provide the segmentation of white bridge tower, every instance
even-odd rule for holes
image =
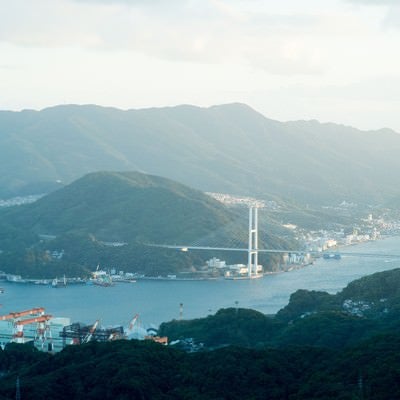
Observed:
[[[251,278],[257,275],[258,257],[258,210],[257,206],[250,206],[249,211],[249,226],[248,249],[248,277]]]

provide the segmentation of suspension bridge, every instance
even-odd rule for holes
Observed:
[[[218,232],[214,232],[190,244],[150,244],[150,246],[163,248],[180,250],[184,252],[194,250],[207,251],[238,252],[247,253],[247,263],[248,279],[259,277],[257,270],[259,253],[282,254],[290,254],[303,255],[308,254],[319,257],[325,255],[329,258],[340,257],[344,256],[351,257],[397,258],[400,258],[400,254],[373,253],[353,252],[343,252],[338,250],[332,251],[314,251],[290,249],[271,249],[259,248],[258,207],[250,205],[249,209],[247,237],[244,238],[243,224],[240,226],[235,226],[233,230],[239,233],[235,239],[230,239],[228,245],[211,245],[206,243],[214,240],[218,236]],[[220,230],[226,230],[226,226]],[[247,247],[243,246],[247,241]],[[221,234],[222,237],[227,235]]]

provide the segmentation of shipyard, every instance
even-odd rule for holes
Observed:
[[[137,339],[138,340],[151,340],[158,343],[168,344],[168,338],[157,336],[157,330],[153,328],[145,329],[139,325],[139,315],[135,314],[129,323],[126,327],[118,326],[105,327],[101,326],[100,320],[96,320],[93,324],[88,324],[77,322],[71,323],[70,318],[64,317],[54,317],[46,313],[44,307],[37,307],[32,309],[14,312],[11,312],[5,315],[0,315],[0,344],[3,350],[8,343],[31,344],[39,350],[47,352],[57,352],[62,350],[68,345],[79,345],[87,343],[91,341],[105,342],[117,340]]]
[[[347,236],[342,232],[319,232],[313,235],[309,233],[303,238],[304,246],[303,250],[268,250],[259,248],[258,237],[258,209],[261,204],[250,202],[249,207],[248,247],[243,249],[208,247],[196,247],[189,245],[160,246],[170,250],[185,253],[198,250],[208,250],[241,251],[246,254],[247,264],[238,263],[232,264],[214,256],[199,267],[177,273],[169,273],[165,275],[148,276],[137,272],[126,272],[117,268],[104,269],[99,265],[86,277],[66,277],[65,275],[51,279],[29,279],[18,275],[0,272],[0,280],[15,287],[35,287],[40,290],[66,289],[59,292],[61,296],[69,297],[73,288],[85,289],[90,287],[109,288],[103,290],[113,290],[112,295],[115,300],[121,287],[133,292],[144,283],[161,282],[169,283],[205,281],[249,281],[281,272],[293,272],[313,265],[319,259],[340,261],[343,255],[351,256],[351,253],[339,251],[338,245],[347,247],[352,244],[374,242],[380,234],[371,216],[367,220],[367,226],[374,235],[359,235],[357,231]],[[9,343],[30,343],[39,350],[47,352],[58,352],[70,345],[80,345],[93,341],[104,342],[129,339],[150,340],[167,345],[169,338],[157,336],[157,328],[154,324],[146,328],[140,323],[138,313],[126,323],[102,325],[101,318],[97,318],[94,322],[79,322],[79,312],[74,321],[70,316],[54,316],[46,312],[44,307],[36,307],[15,311],[11,311],[0,316],[0,343],[3,348]],[[278,271],[265,270],[258,262],[259,253],[270,251],[279,254],[281,261]],[[65,250],[48,252],[53,259],[62,260]],[[103,304],[110,294],[104,292],[96,294],[99,304]],[[124,247],[127,243],[117,242],[108,242],[103,245],[118,248]],[[179,301],[179,319],[183,319],[183,302]],[[287,224],[285,228],[296,232],[298,226]],[[7,294],[5,288],[0,289],[1,294]],[[234,300],[235,307],[239,304],[239,300]],[[339,264],[331,264],[334,268],[338,268]],[[211,310],[217,308],[213,305],[207,309]],[[92,291],[89,295],[96,295]]]
[[[154,1],[134,0],[1,1],[0,192],[0,400],[112,400],[218,399],[241,400],[385,400],[400,399],[400,117],[399,109],[400,65],[397,38],[400,34],[400,0],[273,1],[213,0]]]
[[[108,276],[105,285],[87,284],[86,280],[80,279],[72,280],[66,279],[67,284],[63,290],[54,289],[51,280],[39,284],[29,281],[20,284],[18,279],[6,279],[7,274],[3,274],[0,298],[2,305],[1,309],[10,311],[0,313],[0,342],[3,347],[9,342],[24,343],[30,342],[41,351],[57,352],[69,345],[86,343],[90,341],[108,341],[156,337],[159,324],[166,320],[194,318],[207,315],[221,307],[238,304],[245,307],[252,305],[252,290],[256,287],[265,288],[265,298],[259,309],[267,314],[271,314],[288,301],[291,285],[286,282],[295,282],[301,286],[301,280],[311,288],[330,287],[334,290],[338,287],[345,286],[346,278],[341,276],[343,266],[339,260],[321,257],[311,266],[292,270],[289,274],[267,275],[253,283],[248,280],[242,280],[226,285],[227,280],[223,278],[215,280],[180,280],[173,276],[163,279],[158,278],[141,280],[134,276],[128,275],[128,281],[113,278],[113,286],[108,286]],[[346,270],[353,269],[355,273],[364,273],[367,269],[376,270],[376,262],[372,257],[364,258],[351,257],[346,259]],[[398,237],[360,245],[362,251],[368,252],[377,247],[384,253],[393,253],[398,244]],[[208,261],[208,267],[224,270],[226,264],[221,260],[214,258]],[[91,279],[99,279],[112,274],[97,268],[93,272]],[[26,297],[46,306],[29,308],[26,301],[21,300]],[[383,269],[390,268],[393,259],[387,257],[381,265]],[[66,308],[73,310],[73,315],[63,314],[58,305],[61,301],[64,304],[61,309]],[[206,301],[211,289],[218,300]],[[155,290],[164,301],[160,302],[153,297]],[[329,271],[325,281],[321,282],[320,274]],[[132,306],[141,313],[140,319],[132,312]],[[81,307],[81,297],[86,297],[85,307]],[[111,297],[117,306],[110,307],[109,302]],[[288,286],[286,294],[282,298],[282,290]],[[271,308],[270,304],[276,304],[276,298],[281,302]],[[64,278],[58,280],[63,284]],[[103,327],[103,320],[107,323]]]

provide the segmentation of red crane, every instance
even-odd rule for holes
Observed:
[[[32,309],[19,312],[10,312],[10,313],[6,315],[0,316],[0,320],[17,319],[21,317],[27,316],[29,315],[33,316],[34,315],[44,315],[45,309],[41,307],[37,307]]]
[[[137,321],[139,317],[139,314],[136,314],[132,319],[127,329],[126,330],[125,335],[128,339],[133,333],[133,328],[134,328]]]
[[[46,334],[47,322],[53,317],[50,315],[43,315],[35,317],[17,321],[14,324],[15,332],[14,330],[13,340],[18,343],[24,343],[24,334],[23,329],[25,325],[36,323],[38,324],[37,331],[35,338],[35,340],[41,339],[42,343],[42,348],[46,338]]]

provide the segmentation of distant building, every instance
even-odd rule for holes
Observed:
[[[209,269],[219,269],[226,268],[226,262],[217,258],[213,257],[213,258],[207,261],[206,260],[206,265],[207,265]]]

